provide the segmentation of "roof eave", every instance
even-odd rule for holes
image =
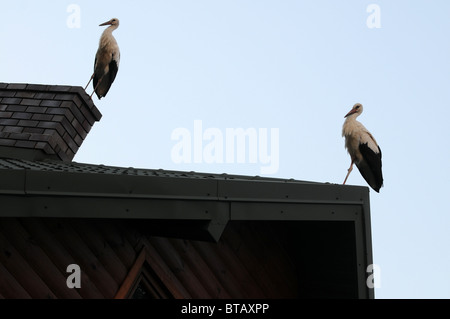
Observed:
[[[1,170],[0,195],[3,205],[0,216],[7,217],[53,217],[110,218],[161,220],[192,220],[205,222],[206,228],[211,230],[211,237],[217,240],[229,220],[356,220],[369,213],[369,191],[366,187],[273,180],[238,180],[222,178],[204,178],[200,179],[154,176],[140,176],[19,169],[11,170]],[[364,218],[370,220],[370,215]]]
[[[345,221],[354,223],[357,260],[358,289],[360,298],[373,298],[375,292],[365,285],[366,267],[372,263],[371,229],[370,222],[369,190],[367,187],[274,180],[238,180],[222,178],[181,178],[158,176],[138,176],[91,173],[49,171],[26,169],[0,169],[0,199],[2,206],[0,217],[44,217],[121,219],[135,222],[153,235],[212,241],[219,241],[229,221],[238,220],[260,221],[264,220],[277,221]]]

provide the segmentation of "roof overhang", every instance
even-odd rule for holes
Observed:
[[[305,182],[293,180],[273,179],[224,175],[216,175],[165,171],[161,174],[121,173],[90,172],[87,164],[71,164],[70,170],[20,169],[0,169],[0,199],[2,206],[0,217],[31,217],[98,218],[135,220],[143,227],[156,235],[218,241],[229,221],[316,221],[333,222],[340,221],[351,222],[354,227],[355,235],[354,242],[356,255],[359,290],[361,297],[373,297],[373,289],[366,288],[367,267],[372,261],[369,191],[367,187]]]

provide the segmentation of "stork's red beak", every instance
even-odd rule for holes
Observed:
[[[112,24],[111,20],[106,22],[105,22],[99,25],[100,26],[111,25]]]
[[[354,108],[348,112],[344,117],[345,118],[351,115],[352,114],[356,113],[357,110]]]

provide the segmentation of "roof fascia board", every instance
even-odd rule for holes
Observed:
[[[79,218],[107,218],[130,219],[163,219],[186,220],[202,220],[209,221],[217,219],[228,220],[229,204],[224,202],[210,201],[176,200],[165,200],[153,199],[149,200],[116,198],[108,197],[86,197],[64,196],[27,196],[27,200],[23,200],[23,196],[13,195],[0,195],[0,201],[2,204],[0,211],[0,217],[56,217]]]
[[[148,198],[182,199],[186,198],[193,199],[202,199],[209,200],[217,198],[217,181],[212,179],[195,179],[168,177],[118,175],[110,174],[85,173],[42,171],[27,170],[25,192],[30,195],[76,196],[95,197]]]
[[[362,210],[362,226],[360,231],[361,233],[361,243],[364,254],[364,264],[368,266],[369,265],[373,265],[372,239],[371,230],[371,220],[370,203],[369,188],[364,194]],[[375,298],[375,288],[368,288],[367,283],[364,287],[359,287],[361,292],[365,287],[366,295],[360,297],[367,297],[371,299]],[[364,269],[357,275],[361,278],[366,278],[367,274],[367,268]]]
[[[333,205],[317,203],[316,204],[308,203],[277,203],[261,202],[255,203],[245,202],[231,202],[230,220],[266,220],[289,221],[354,221],[362,218],[361,210],[363,205],[349,205],[343,204]]]
[[[24,196],[25,192],[26,170],[2,170],[0,178],[0,194],[20,194]]]
[[[263,202],[317,204],[363,205],[368,197],[368,188],[359,186],[340,186],[329,184],[309,184],[280,181],[233,180],[208,178],[198,179],[157,176],[138,176],[92,173],[28,170],[1,170],[0,193],[23,192],[30,195],[65,196],[108,197],[137,198],[182,199],[216,200],[242,202]]]
[[[276,202],[311,203],[316,203],[320,202],[325,203],[335,204],[339,202],[343,204],[363,204],[364,193],[368,191],[368,187],[354,186],[346,186],[322,183],[323,184],[312,184],[299,182],[285,181],[252,181],[252,187],[248,187],[248,181],[240,180],[223,180],[219,182],[218,194],[219,198],[236,201],[259,201],[263,198]]]
[[[219,241],[222,234],[229,220],[229,203],[217,201],[193,200],[178,200],[148,199],[101,197],[51,196],[25,195],[28,200],[24,200],[24,195],[10,194],[0,195],[0,202],[2,206],[0,210],[0,217],[32,217],[55,218],[92,218],[140,220],[156,220],[177,221],[184,220],[205,222],[203,226],[195,231],[197,238],[192,234],[194,230],[187,228],[182,229],[179,235],[183,236],[184,232],[197,240]]]

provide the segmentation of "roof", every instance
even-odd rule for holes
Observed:
[[[0,158],[0,169],[8,169],[19,170],[26,169],[42,171],[74,172],[121,175],[138,176],[158,176],[195,178],[208,179],[206,178],[223,179],[263,180],[272,181],[276,180],[281,181],[294,181],[294,179],[289,179],[266,177],[241,175],[205,173],[190,171],[191,172],[157,169],[109,166],[101,164],[90,164],[74,162],[65,162],[54,160],[45,160],[35,161],[20,159],[4,158]],[[301,181],[305,183],[318,184],[315,182]]]
[[[337,230],[335,222],[346,226],[345,233],[350,233],[348,244],[355,255],[359,289],[362,295],[373,295],[373,289],[368,291],[365,282],[367,265],[372,263],[369,193],[368,187],[311,182],[291,179],[175,171],[78,163],[71,161],[92,125],[102,117],[83,89],[76,87],[0,83],[0,199],[2,206],[0,217],[43,217],[134,220],[142,224],[153,235],[201,240],[218,241],[229,222],[240,221],[320,222]],[[299,227],[297,222],[291,233],[301,235],[302,245],[310,237],[311,223]],[[330,229],[327,234],[335,234]]]
[[[26,210],[20,209],[2,210],[1,215],[91,217],[199,220],[212,221],[216,226],[225,225],[228,220],[244,219],[269,220],[309,219],[350,220],[369,212],[369,195],[367,187],[333,185],[326,183],[313,183],[290,179],[281,179],[233,175],[130,168],[78,163],[67,163],[52,160],[34,161],[2,158],[0,162],[0,195],[39,196],[43,202]],[[79,206],[83,199],[87,201],[94,199],[96,204]],[[75,198],[78,204],[74,206],[67,205],[67,201]],[[100,202],[103,207],[108,204],[110,209],[97,209]],[[220,237],[221,229],[216,233],[210,233],[215,238]],[[300,205],[309,209],[300,214]],[[353,207],[349,212],[348,207]]]
[[[335,240],[344,241],[357,264],[352,272],[356,273],[360,297],[373,296],[373,290],[366,287],[366,267],[372,263],[369,193],[368,187],[308,182],[290,179],[281,179],[247,176],[132,168],[76,163],[67,163],[53,160],[35,161],[0,158],[0,199],[2,206],[0,217],[47,217],[122,220],[137,221],[149,233],[156,236],[213,241],[218,241],[222,236],[227,225],[231,222],[249,222],[270,221],[275,226],[277,222],[289,222],[291,226],[291,242],[298,247],[308,250],[308,239],[324,239],[320,251],[308,251],[318,261],[317,267],[325,267]],[[336,250],[335,260],[345,258]]]

